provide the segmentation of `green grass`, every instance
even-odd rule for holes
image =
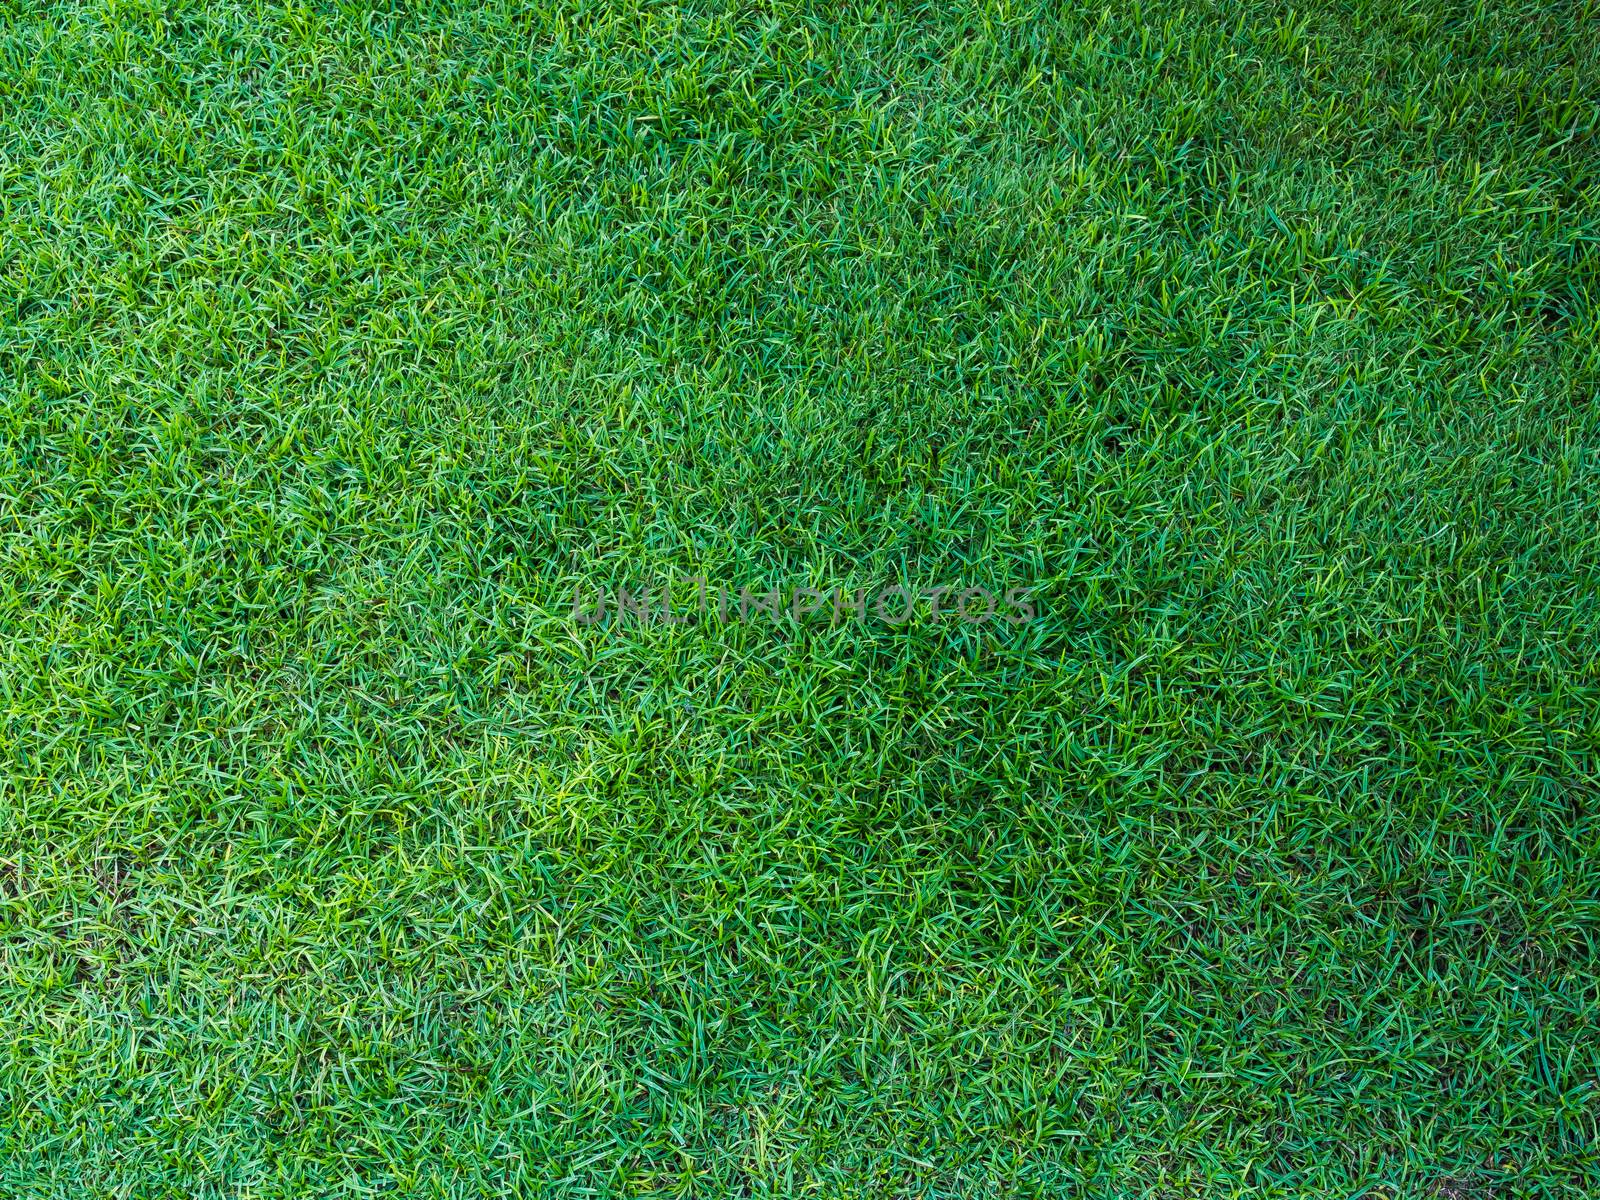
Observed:
[[[1035,3],[506,4],[5,3],[0,3],[0,1196],[31,1198],[413,1196],[1579,1198],[1600,1193],[1600,22],[1594,0]],[[567,616],[574,585],[629,587],[699,574],[739,587],[1034,586],[1043,610],[1034,624],[746,622],[583,626]]]

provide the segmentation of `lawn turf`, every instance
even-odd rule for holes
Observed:
[[[1600,779],[1600,10],[1592,0],[1038,3],[766,3],[44,4],[0,3],[0,1196],[9,1197],[611,1196],[800,1197],[1586,1197],[1600,1193]],[[737,588],[1034,587],[1035,621],[749,619],[582,623],[571,594],[699,577]]]

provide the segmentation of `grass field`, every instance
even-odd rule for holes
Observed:
[[[419,1197],[1579,1197],[1600,1195],[1600,10],[1593,0],[1034,3],[506,3],[369,5],[0,1],[0,1197]],[[907,623],[754,610],[741,619],[576,621],[572,599],[704,577],[734,589],[1031,588],[1033,621],[974,623],[920,602]]]

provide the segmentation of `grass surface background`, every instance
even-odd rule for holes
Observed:
[[[153,5],[0,3],[0,1193],[15,1197],[401,1195],[1577,1197],[1596,1193],[1600,834],[1600,308],[1600,11],[1591,3],[1455,2],[798,4]],[[699,574],[735,585],[1034,584],[1044,617],[1019,629],[939,623],[581,628],[565,617],[572,589]]]

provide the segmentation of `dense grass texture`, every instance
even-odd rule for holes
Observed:
[[[1593,0],[1138,0],[1086,7],[1026,0],[311,4],[0,3],[0,1197],[186,1197],[1589,1197],[1600,1193],[1600,148],[1600,9]],[[571,594],[701,577],[741,588],[1034,587],[1034,622],[818,620],[573,621]]]

